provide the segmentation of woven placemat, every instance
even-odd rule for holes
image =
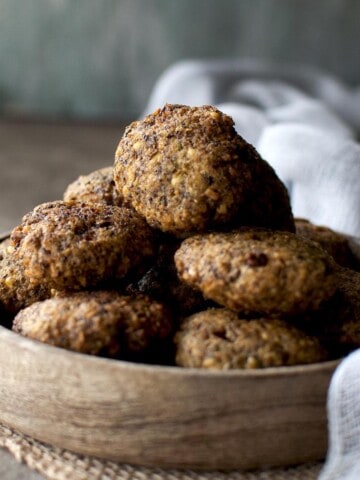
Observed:
[[[139,467],[102,460],[87,456],[79,455],[72,452],[47,445],[12,429],[0,424],[0,447],[6,448],[18,461],[26,464],[30,468],[40,473],[46,478],[53,480],[316,480],[322,467],[322,463],[314,463],[283,469],[275,469],[252,472],[246,472],[234,471],[226,473],[220,472],[199,472],[170,469],[169,470]]]

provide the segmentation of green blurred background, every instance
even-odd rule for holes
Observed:
[[[251,57],[271,59],[280,62],[310,64],[336,75],[351,84],[360,84],[359,47],[360,23],[360,0],[0,0],[0,116],[10,118],[74,119],[127,121],[139,115],[144,107],[155,81],[165,68],[179,60],[190,58],[236,58]]]

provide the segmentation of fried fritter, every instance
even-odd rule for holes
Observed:
[[[11,238],[15,248],[14,253],[33,285],[46,284],[50,287],[62,290],[77,290],[91,288],[111,279],[120,279],[137,268],[144,268],[147,259],[153,255],[155,251],[153,231],[140,216],[130,209],[100,204],[68,203],[61,200],[40,205],[24,217],[22,223],[12,231]]]
[[[245,369],[263,368],[312,363],[322,361],[327,358],[326,352],[315,337],[310,337],[300,330],[279,319],[271,319],[265,318],[248,320],[239,318],[235,312],[225,309],[212,309],[192,315],[185,320],[180,331],[175,335],[175,342],[177,347],[176,362],[179,366],[224,370],[240,368]]]
[[[356,259],[350,248],[348,239],[343,235],[327,227],[316,225],[305,219],[299,218],[295,218],[296,232],[299,235],[314,241],[320,244],[324,250],[328,252],[340,266],[356,269],[359,269],[359,260]]]
[[[117,188],[115,188],[115,183],[113,177],[113,167],[107,167],[94,171],[87,175],[82,175],[68,186],[64,193],[63,199],[66,202],[102,203],[107,205],[124,206],[124,201]]]
[[[114,169],[114,180],[120,193],[147,221],[150,225],[183,238],[197,232],[228,228],[229,224],[265,226],[269,228],[291,230],[295,229],[288,195],[286,189],[273,170],[244,139],[237,134],[233,126],[233,120],[212,106],[192,107],[169,104],[140,121],[134,122],[127,128],[117,148]]]
[[[13,314],[37,301],[43,300],[51,296],[51,290],[48,286],[43,284],[33,285],[25,274],[22,264],[14,257],[12,247],[9,240],[0,243],[0,311],[4,311],[8,314]]]
[[[230,233],[215,233],[194,236],[184,240],[175,255],[175,263],[181,279],[190,285],[201,290],[206,297],[230,309],[244,313],[260,314],[295,315],[308,310],[316,310],[323,301],[331,297],[336,288],[336,266],[331,257],[317,244],[299,237],[291,233],[257,229],[244,229]]]
[[[36,303],[20,311],[14,319],[13,330],[24,336],[49,344],[78,352],[94,355],[101,355],[110,357],[133,358],[141,356],[152,348],[158,342],[167,338],[172,330],[172,319],[167,307],[144,296],[136,297],[124,296],[118,293],[110,291],[97,291],[95,292],[80,292],[65,296],[60,296]]]

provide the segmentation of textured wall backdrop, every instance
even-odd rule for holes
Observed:
[[[15,116],[37,116],[71,118],[106,118],[129,119],[137,116],[143,108],[154,83],[163,70],[175,61],[186,58],[238,57],[261,57],[279,61],[308,63],[327,70],[352,83],[360,83],[359,49],[360,15],[360,0],[25,0],[0,0],[0,115]]]

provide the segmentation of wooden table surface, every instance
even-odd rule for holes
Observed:
[[[115,125],[98,125],[30,123],[26,122],[18,123],[1,121],[0,126],[0,232],[8,231],[20,222],[22,215],[40,203],[53,200],[60,199],[67,185],[81,174],[89,173],[94,170],[112,164],[115,150],[124,128],[123,124]],[[0,479],[5,480],[33,480],[43,478],[17,462],[9,453],[0,450]]]
[[[54,124],[0,122],[0,164],[1,168],[0,183],[0,232],[10,229],[19,222],[23,214],[30,210],[36,205],[43,202],[60,199],[67,185],[81,174],[85,174],[102,167],[113,164],[114,152],[123,131],[123,125],[99,126],[92,125],[68,124],[60,125]]]

